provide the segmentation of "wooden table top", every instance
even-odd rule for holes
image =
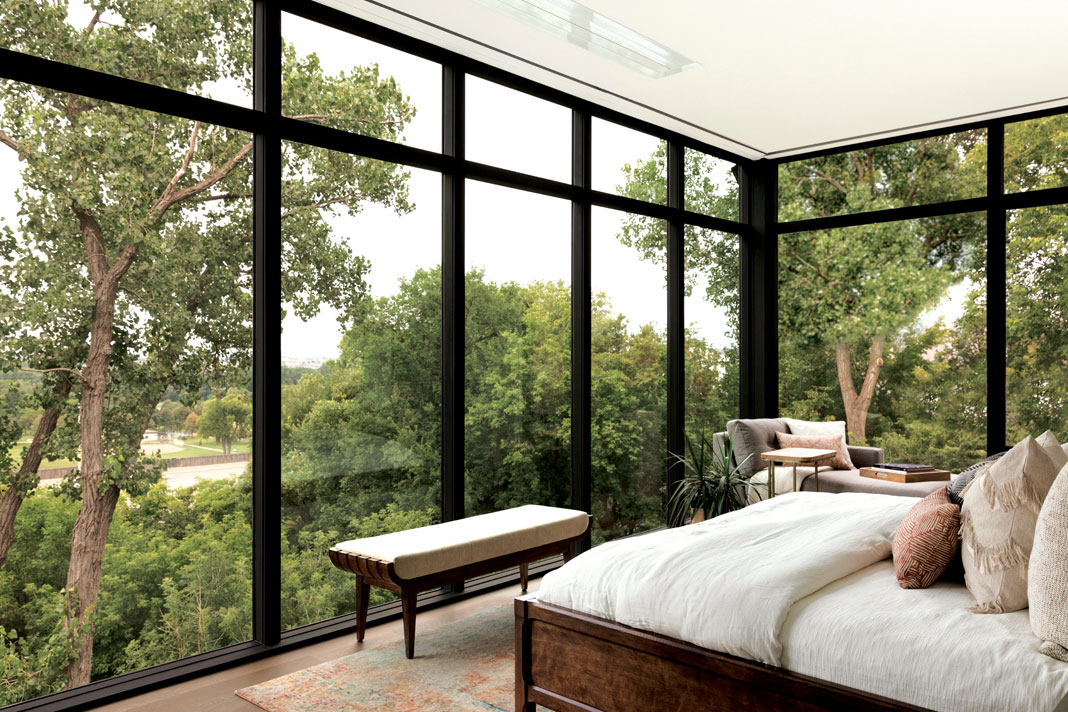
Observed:
[[[837,455],[837,450],[832,450],[794,447],[775,450],[761,453],[760,458],[766,461],[771,461],[791,463],[810,462],[815,462],[832,458]]]

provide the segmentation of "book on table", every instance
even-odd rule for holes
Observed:
[[[951,474],[945,470],[932,469],[920,471],[906,471],[872,467],[862,467],[859,472],[861,476],[901,483],[907,483],[933,481],[947,481],[951,479]]]
[[[873,467],[873,469],[883,470],[895,472],[900,472],[913,473],[934,471],[937,469],[931,465],[916,464],[910,463],[876,463]]]

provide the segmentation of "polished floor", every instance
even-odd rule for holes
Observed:
[[[357,645],[354,634],[347,635],[153,691],[97,708],[104,712],[257,712],[260,708],[236,696],[233,691],[382,644],[402,644],[403,634],[400,620],[369,628],[364,643]],[[417,634],[497,606],[509,604],[521,592],[517,585],[473,597],[419,614],[417,621]],[[537,591],[539,580],[531,580],[529,591]]]

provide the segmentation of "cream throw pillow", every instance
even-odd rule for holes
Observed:
[[[1020,610],[1028,606],[1027,587],[1027,567],[1033,544],[1036,522],[1044,500],[1057,475],[1058,470],[1048,455],[1033,437],[1028,436],[993,464],[964,490],[961,532],[965,582],[977,604],[968,610],[978,613],[1004,613]]]
[[[1059,471],[1068,462],[1068,456],[1062,448],[1057,437],[1049,429],[1036,439]]]
[[[1038,518],[1028,573],[1028,595],[1030,606],[1029,616],[1033,633],[1043,641],[1041,652],[1068,663],[1068,465],[1060,472],[1047,497]]]
[[[835,435],[840,436],[841,445],[838,449],[843,453],[844,463],[849,465],[841,469],[854,469],[848,450],[847,438],[846,421],[807,421],[790,418],[783,418],[790,430],[790,434],[808,436],[826,436]]]

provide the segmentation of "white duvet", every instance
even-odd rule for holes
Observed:
[[[890,556],[893,533],[915,499],[871,494],[798,492],[773,498],[739,511],[698,524],[660,531],[598,546],[544,577],[537,597],[542,601],[688,641],[698,646],[780,666],[783,647],[778,636],[793,604],[827,585]]]

